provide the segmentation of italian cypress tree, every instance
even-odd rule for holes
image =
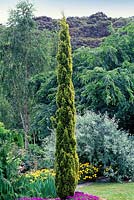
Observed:
[[[64,199],[68,196],[73,195],[78,181],[78,157],[76,151],[75,125],[75,117],[76,113],[74,101],[74,89],[72,81],[72,63],[71,46],[70,41],[69,28],[67,23],[65,17],[61,21],[61,29],[59,35],[59,42],[57,58],[58,62],[58,73],[57,77],[58,81],[58,89],[56,97],[57,108],[56,117],[56,187],[58,196],[62,199]]]

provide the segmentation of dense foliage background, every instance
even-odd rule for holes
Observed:
[[[123,21],[123,19],[113,20],[106,17],[103,13],[99,13],[90,17],[90,24],[86,18],[69,18],[71,36],[76,30],[73,24],[78,24],[80,34],[85,30],[85,34],[90,33],[87,37],[88,40],[93,28],[95,35],[91,36],[99,40],[99,45],[89,45],[85,39],[76,43],[77,35],[73,36],[72,45],[73,43],[73,81],[75,92],[75,101],[77,116],[77,121],[76,128],[78,153],[81,164],[87,162],[89,163],[81,166],[93,172],[87,175],[93,179],[97,176],[103,176],[108,177],[112,180],[133,180],[134,158],[134,89],[134,25],[133,18]],[[3,191],[3,200],[4,196],[9,188],[11,192],[10,198],[14,198],[15,193],[17,194],[24,189],[21,185],[17,192],[12,186],[20,183],[16,177],[18,176],[17,171],[19,166],[23,163],[24,171],[33,169],[54,168],[55,142],[55,131],[52,126],[51,117],[56,113],[56,93],[58,84],[56,76],[57,74],[57,61],[58,31],[59,24],[54,20],[55,26],[41,28],[39,21],[33,17],[33,4],[24,1],[17,4],[16,8],[10,12],[9,19],[6,26],[0,24],[0,120],[2,123],[0,125],[0,156],[0,182],[4,182],[6,186],[5,190],[1,187]],[[52,176],[48,181],[53,184],[52,191],[54,186],[54,180]],[[105,33],[98,33],[105,25]],[[38,181],[30,186],[36,188]],[[14,183],[13,176],[18,182]],[[82,175],[83,179],[87,179]],[[28,184],[28,180],[24,178]],[[95,46],[93,48],[88,46]]]
[[[9,18],[8,26],[0,26],[0,52],[1,58],[0,63],[1,71],[0,78],[1,84],[0,103],[0,120],[3,121],[8,128],[24,129],[27,132],[31,132],[32,136],[32,140],[35,140],[39,143],[40,138],[49,135],[51,126],[50,119],[56,109],[56,104],[55,95],[57,88],[56,71],[55,71],[57,64],[56,57],[58,37],[55,30],[48,31],[47,29],[39,30],[37,25],[33,18],[33,6],[24,2],[17,4],[16,10],[11,11]],[[100,47],[95,48],[81,47],[73,51],[73,65],[74,71],[73,78],[76,94],[76,101],[77,111],[82,113],[86,110],[94,110],[95,112],[108,113],[110,117],[116,116],[119,121],[120,127],[129,130],[132,135],[133,133],[133,122],[134,118],[133,101],[133,81],[134,45],[134,25],[131,21],[128,24],[122,28],[115,29],[113,27],[110,36],[106,37]],[[102,15],[99,15],[101,21]]]

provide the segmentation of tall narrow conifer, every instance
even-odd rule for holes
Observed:
[[[76,113],[74,101],[74,89],[72,81],[72,63],[71,46],[70,41],[69,28],[67,23],[65,17],[61,21],[61,29],[59,35],[59,43],[57,59],[58,61],[58,77],[57,75],[58,83],[58,89],[56,99],[57,104],[56,121],[57,126],[56,129],[56,187],[58,196],[62,199],[64,199],[68,196],[73,195],[78,181],[78,157],[76,152],[76,148],[75,125],[75,117]]]

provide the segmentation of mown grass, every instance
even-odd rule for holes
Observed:
[[[78,190],[91,194],[99,196],[108,200],[134,200],[134,183],[93,183],[93,184],[86,186],[82,186],[78,188]]]

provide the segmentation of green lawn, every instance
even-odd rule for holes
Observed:
[[[91,194],[99,196],[108,200],[134,200],[134,183],[93,183],[93,184],[85,186],[78,187],[78,190]]]

